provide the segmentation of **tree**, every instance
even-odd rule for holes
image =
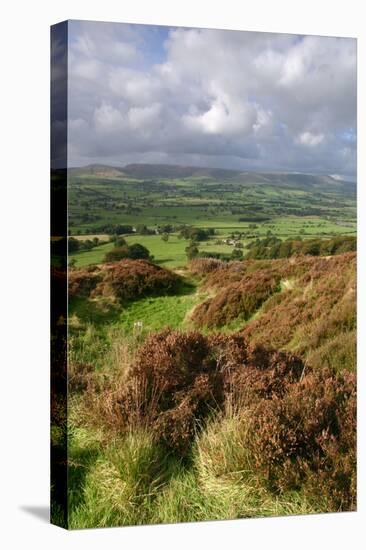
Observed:
[[[74,238],[75,237],[69,237],[68,242],[68,251],[70,252],[74,252],[79,250],[80,248],[80,244],[79,240]]]
[[[126,244],[126,246],[119,247],[115,247],[110,251],[106,253],[104,260],[106,262],[115,262],[129,257],[129,248]]]
[[[204,229],[191,226],[186,226],[182,228],[178,237],[188,239],[192,241],[202,241],[210,238],[208,237],[214,233],[211,232],[215,230],[211,229],[204,230],[206,229]]]
[[[310,240],[304,242],[302,249],[303,254],[308,255],[318,256],[320,253],[320,249],[321,241],[317,240]]]
[[[114,246],[117,247],[127,246],[127,243],[124,237],[118,235],[114,235],[112,238],[113,243],[114,241]]]
[[[161,237],[164,242],[168,242],[169,238],[169,233],[166,232],[162,234],[162,237]]]
[[[190,260],[194,258],[199,254],[199,250],[195,243],[193,242],[191,242],[189,246],[185,248],[185,250],[188,260]]]
[[[90,250],[95,246],[91,240],[90,239],[86,239],[86,240],[81,242],[80,244],[80,248],[84,250]]]
[[[237,248],[234,248],[233,252],[232,250],[231,259],[234,260],[241,260],[243,257],[243,251]]]
[[[162,226],[159,226],[159,230],[164,233],[172,233],[174,228],[173,227],[171,224],[166,224]]]
[[[142,245],[138,243],[135,243],[128,247],[128,257],[132,259],[149,259],[150,257],[150,253],[148,249]]]
[[[291,256],[292,254],[292,250],[293,246],[291,241],[283,241],[280,245],[278,251],[278,257],[281,258],[287,258]]]
[[[145,235],[150,234],[151,231],[148,229],[146,225],[142,224],[138,224],[136,228],[136,233],[137,233],[141,235]]]

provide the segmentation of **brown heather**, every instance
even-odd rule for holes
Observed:
[[[251,471],[256,473],[271,492],[282,494],[293,490],[300,491],[309,499],[326,498],[328,510],[349,510],[355,508],[356,490],[356,376],[346,371],[338,373],[328,368],[315,371],[305,366],[300,358],[291,354],[267,349],[259,345],[251,345],[240,335],[214,334],[207,337],[196,331],[188,333],[166,330],[149,336],[137,352],[128,371],[124,368],[104,378],[96,375],[82,394],[83,407],[79,408],[83,424],[104,430],[109,438],[144,429],[153,435],[155,442],[180,457],[189,456],[198,436],[209,420],[233,410],[237,422],[244,422],[243,429],[238,429]],[[249,469],[246,464],[235,464],[238,471]]]
[[[167,329],[159,333],[151,334],[137,351],[128,368],[124,365],[107,373],[88,374],[86,387],[79,386],[77,374],[69,388],[74,392],[79,391],[77,421],[80,426],[103,430],[106,442],[130,433],[146,432],[151,434],[155,442],[180,459],[195,453],[196,445],[207,432],[207,424],[218,419],[235,419],[233,427],[241,449],[233,464],[233,475],[249,470],[272,494],[284,495],[297,490],[310,502],[326,501],[326,509],[330,511],[355,509],[356,503],[356,380],[354,374],[346,371],[339,373],[329,368],[314,370],[306,366],[299,357],[248,343],[242,335],[213,334],[206,336],[198,332],[180,332]],[[210,450],[210,468],[220,468]]]
[[[210,328],[223,326],[235,320],[248,320],[269,297],[280,289],[280,278],[278,274],[274,274],[263,271],[259,271],[255,276],[251,275],[244,275],[239,282],[235,282],[227,285],[214,297],[207,300],[198,306],[194,311],[194,321],[197,326],[206,326]]]
[[[101,274],[101,270],[95,266],[91,266],[81,269],[74,269],[69,271],[68,276],[68,293],[71,298],[77,296],[84,297],[88,297],[95,288],[98,283],[102,279]]]
[[[341,358],[342,354],[338,352],[339,368],[342,368],[342,360],[349,368],[354,368],[355,350],[356,302],[356,253],[346,253],[330,257],[301,257],[279,260],[253,260],[229,263],[225,270],[221,267],[209,271],[204,280],[203,287],[208,290],[212,289],[216,294],[197,306],[192,314],[192,320],[195,326],[212,328],[224,326],[241,319],[243,327],[241,332],[249,341],[281,349],[295,350],[304,357],[311,356],[315,358],[315,351],[341,335],[347,339],[348,356]],[[205,273],[204,263],[192,265],[196,274],[199,267],[201,275]],[[320,364],[317,358],[315,364]]]
[[[290,386],[289,391],[281,398],[275,396],[270,400],[263,400],[252,410],[248,440],[255,467],[261,471],[272,488],[277,491],[300,489],[313,498],[317,496],[327,498],[331,510],[356,509],[356,382],[354,374],[346,372],[336,375],[327,368],[309,374],[300,381]]]
[[[95,298],[99,296],[112,297],[122,301],[135,299],[144,295],[167,294],[176,291],[181,281],[180,277],[171,271],[155,265],[146,260],[137,260],[125,259],[119,262],[106,264],[99,266],[95,266],[83,269],[71,270],[69,273],[69,296],[74,298],[74,296]]]

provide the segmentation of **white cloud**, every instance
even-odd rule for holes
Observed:
[[[312,147],[316,146],[320,144],[324,141],[324,134],[314,134],[310,132],[306,131],[299,135],[297,141],[301,144],[307,146]]]
[[[240,103],[225,94],[222,94],[213,100],[208,110],[199,114],[187,114],[183,116],[183,120],[186,126],[190,129],[203,132],[205,134],[236,135],[239,134],[246,135],[256,121],[256,115],[255,108],[244,102]]]
[[[165,159],[169,162],[210,164],[251,169],[276,169],[331,173],[355,172],[356,142],[346,138],[354,134],[356,126],[356,42],[352,39],[193,29],[167,29],[134,25],[99,23],[84,23],[70,28],[69,119],[85,121],[85,125],[70,124],[70,146],[80,154],[70,159],[76,163],[105,158],[105,162],[117,162],[121,159]]]
[[[73,63],[71,75],[77,78],[81,78],[91,80],[96,80],[101,74],[102,68],[99,62],[93,59],[89,59]]]
[[[95,130],[103,134],[112,134],[118,131],[122,131],[125,124],[125,119],[120,111],[109,104],[103,103],[100,107],[96,108],[94,114],[94,120]]]

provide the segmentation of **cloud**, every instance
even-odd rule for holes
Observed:
[[[312,147],[316,146],[320,144],[324,141],[324,134],[320,133],[321,134],[315,134],[306,131],[306,132],[301,133],[298,137],[298,142],[306,146]]]
[[[83,164],[96,161],[110,163],[141,162],[172,162],[262,170],[284,170],[344,174],[356,174],[356,43],[353,39],[198,29],[190,29],[108,23],[71,22],[69,32],[69,116],[70,164]]]
[[[96,108],[94,112],[94,125],[96,132],[107,136],[115,133],[123,131],[126,123],[125,118],[120,111],[109,104],[103,103],[100,107]]]

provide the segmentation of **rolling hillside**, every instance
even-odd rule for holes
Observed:
[[[191,224],[202,227],[225,228],[224,234],[231,229],[249,230],[248,224],[260,222],[262,231],[275,230],[278,223],[286,222],[297,231],[306,231],[306,224],[315,224],[317,236],[341,233],[354,233],[356,225],[356,185],[327,176],[281,173],[254,173],[224,170],[163,165],[139,165],[116,168],[97,165],[69,170],[69,227],[72,234],[105,233],[105,227],[118,224],[145,225],[154,229],[164,224],[182,225]]]

